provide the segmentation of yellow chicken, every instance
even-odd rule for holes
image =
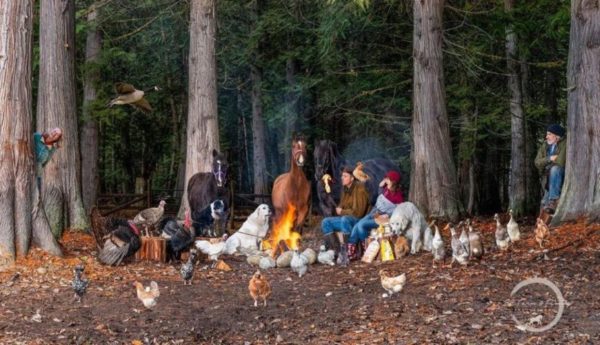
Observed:
[[[271,293],[271,288],[269,283],[265,277],[261,273],[258,269],[254,274],[250,280],[248,288],[251,296],[254,300],[254,306],[257,307],[259,297],[262,298],[264,307],[267,305],[267,299]]]
[[[160,295],[159,287],[155,281],[152,281],[149,286],[145,287],[139,282],[135,281],[134,284],[135,285],[138,299],[143,303],[146,308],[151,309],[158,304],[156,300]]]
[[[365,183],[368,179],[369,181],[369,175],[367,174],[363,171],[364,165],[363,163],[359,161],[359,162],[356,163],[356,166],[353,172],[353,176],[361,182]]]
[[[549,229],[545,222],[541,218],[537,218],[535,233],[535,238],[537,243],[539,244],[540,248],[543,248],[543,243],[547,238],[549,234]]]
[[[403,288],[406,282],[406,274],[404,273],[395,277],[391,277],[386,270],[383,269],[379,271],[381,284],[384,289],[388,292],[390,297],[394,293],[400,292]]]

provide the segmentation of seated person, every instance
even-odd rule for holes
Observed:
[[[397,205],[404,201],[400,185],[400,173],[391,169],[380,183],[380,193],[376,201],[375,205],[369,213],[355,224],[352,230],[348,243],[348,253],[350,260],[358,259],[359,254],[358,245],[368,237],[372,229],[379,227],[374,219],[376,215],[384,215],[390,217]]]
[[[369,195],[364,185],[355,179],[352,173],[353,169],[345,166],[342,170],[342,192],[340,202],[335,211],[338,216],[327,217],[322,220],[321,227],[324,235],[328,236],[334,233],[337,237],[340,244],[340,248],[338,258],[338,265],[347,266],[349,262],[344,236],[350,235],[352,228],[357,221],[367,213],[369,205]]]
[[[561,126],[557,124],[553,124],[548,126],[544,143],[540,146],[535,159],[535,164],[539,171],[544,195],[542,201],[542,207],[548,214],[553,214],[557,206],[561,191],[565,172],[566,154],[566,150],[565,129]]]
[[[38,189],[41,190],[41,178],[43,169],[50,160],[55,151],[59,147],[58,143],[62,137],[62,130],[59,128],[53,128],[53,130],[41,132],[43,133],[35,132],[33,136],[34,138],[33,144],[35,152],[36,168],[36,177]]]

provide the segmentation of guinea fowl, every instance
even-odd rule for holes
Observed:
[[[497,213],[493,216],[496,221],[496,228],[495,235],[496,243],[498,247],[500,250],[504,250],[508,249],[510,242],[510,238],[507,231],[507,228],[501,224],[498,214]]]
[[[158,207],[151,208],[145,209],[136,215],[133,221],[136,225],[143,225],[145,229],[146,236],[149,236],[148,228],[153,226],[159,222],[162,217],[164,213],[164,205],[167,203],[163,200],[161,200]]]
[[[100,213],[98,209],[94,207],[91,213],[91,224],[92,232],[96,241],[98,249],[98,259],[103,263],[109,265],[118,265],[126,258],[134,254],[141,247],[140,234],[139,230],[135,224],[123,219],[107,217],[103,217]]]
[[[115,89],[118,95],[118,96],[110,101],[108,105],[110,108],[114,105],[121,105],[128,104],[145,113],[149,113],[153,110],[148,102],[144,97],[145,91],[138,90],[132,85],[127,83],[121,82],[115,83]],[[147,91],[153,90],[158,91],[159,89],[156,85]]]
[[[513,212],[511,208],[509,211],[510,217],[510,219],[506,226],[508,234],[512,243],[513,242],[520,240],[520,232],[518,223],[514,220],[513,216]]]
[[[73,270],[74,274],[74,278],[72,282],[72,287],[75,293],[75,297],[79,303],[82,299],[86,291],[89,284],[88,280],[82,278],[82,274],[84,270],[84,265],[77,265]]]
[[[196,235],[195,232],[195,228],[191,226],[190,210],[186,209],[185,214],[185,219],[182,224],[173,217],[169,217],[163,218],[159,224],[159,229],[161,229],[161,237],[167,239],[166,247],[167,251],[167,258],[171,261],[176,261],[180,260],[181,252],[190,247],[194,241]]]

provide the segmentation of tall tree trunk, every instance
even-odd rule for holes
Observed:
[[[219,150],[219,134],[217,104],[216,65],[215,51],[216,31],[216,8],[215,0],[190,0],[190,29],[188,105],[186,162],[184,192],[179,212],[181,216],[188,205],[187,196],[187,184],[192,175],[199,172],[210,172],[212,167],[212,153],[213,149]]]
[[[84,208],[88,214],[92,206],[95,205],[98,191],[99,176],[98,175],[98,146],[99,142],[98,131],[98,124],[93,114],[92,109],[93,105],[97,98],[96,88],[100,79],[99,71],[96,65],[101,51],[101,33],[97,26],[97,16],[98,12],[96,7],[99,3],[94,3],[87,17],[89,27],[86,40],[86,73],[84,79],[84,89],[83,112],[80,147],[81,147],[82,181],[82,192]]]
[[[266,169],[265,136],[265,126],[263,118],[262,105],[262,72],[257,66],[251,66],[252,94],[252,119],[253,149],[254,194],[264,194],[268,193]]]
[[[519,65],[518,60],[517,38],[512,24],[508,24],[506,28],[506,48],[508,79],[508,87],[511,95],[510,102],[511,138],[511,152],[509,186],[509,206],[512,210],[516,217],[524,214],[527,207],[526,168],[525,161],[525,126],[524,113],[522,103],[521,82],[518,69]],[[514,0],[504,0],[504,6],[506,13],[513,12]]]
[[[595,221],[600,219],[600,99],[600,85],[598,81],[600,77],[600,7],[597,0],[572,0],[571,5],[571,22],[567,80],[568,86],[567,153],[565,183],[562,190],[557,212],[554,217],[553,223],[574,219],[580,216],[587,216],[589,221]]]
[[[298,131],[299,112],[298,103],[297,83],[296,79],[297,69],[297,62],[293,57],[288,57],[286,61],[286,74],[287,90],[284,97],[285,101],[285,120],[284,149],[284,160],[288,165],[291,161],[291,152],[288,148],[290,142],[291,143],[293,138],[294,132]],[[287,171],[292,167],[286,166]]]
[[[54,235],[59,238],[65,226],[80,229],[87,228],[87,221],[81,195],[81,175],[75,92],[75,27],[74,23],[75,11],[74,0],[46,0],[41,3],[40,18],[40,67],[39,90],[37,104],[37,127],[39,131],[54,127],[60,127],[63,131],[61,146],[44,169],[42,196],[44,207]]]
[[[35,189],[34,165],[32,151],[32,89],[31,85],[32,65],[33,0],[21,1],[0,1],[0,85],[11,87],[0,87],[0,124],[0,173],[2,177],[0,181],[0,267],[11,265],[17,256],[27,255],[32,240],[45,250],[58,255],[62,253],[47,228],[35,228],[32,214],[39,214],[33,211],[33,196]],[[46,229],[48,234],[42,233]]]
[[[409,198],[415,204],[425,213],[436,218],[457,219],[462,212],[462,207],[458,191],[455,166],[452,157],[451,145],[445,101],[442,49],[442,15],[444,4],[444,0],[434,0],[428,1],[414,0],[413,57],[414,61],[413,106],[411,170],[411,178]]]

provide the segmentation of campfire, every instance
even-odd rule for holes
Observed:
[[[275,257],[280,254],[288,250],[292,250],[298,248],[298,242],[301,238],[300,234],[294,231],[292,231],[294,224],[296,212],[296,207],[289,203],[288,206],[282,217],[274,224],[269,238],[263,241],[262,248],[266,250],[271,249],[271,257]]]

